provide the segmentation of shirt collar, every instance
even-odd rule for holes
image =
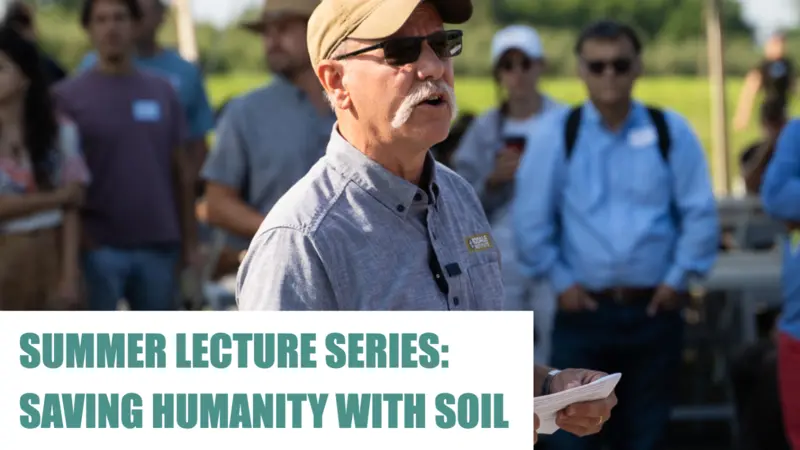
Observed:
[[[297,100],[299,104],[302,104],[313,109],[318,116],[330,119],[334,118],[335,116],[332,108],[328,114],[320,114],[316,108],[310,102],[306,93],[295,84],[283,76],[277,74],[273,76],[272,84],[277,87],[293,96]]]
[[[345,140],[338,131],[337,124],[334,125],[327,148],[326,157],[329,165],[336,171],[356,184],[400,217],[405,218],[411,209],[412,203],[422,201],[427,198],[429,203],[436,206],[440,190],[436,180],[436,166],[435,161],[430,151],[426,154],[423,179],[428,178],[428,188],[426,192],[416,185],[392,173],[378,163],[372,160]]]
[[[634,126],[640,125],[646,123],[645,108],[639,101],[632,101],[631,109],[623,127],[620,129],[624,131]],[[582,119],[597,124],[602,124],[602,116],[593,103],[590,100],[585,102],[583,106]]]
[[[306,96],[304,92],[293,83],[284,77],[278,74],[274,74],[272,83],[276,86],[285,91],[290,92],[301,102],[306,100]]]
[[[543,98],[542,107],[542,113],[551,111],[559,106],[559,104],[548,95],[544,94],[542,94],[542,100]]]

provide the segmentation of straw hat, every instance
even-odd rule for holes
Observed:
[[[259,18],[251,21],[243,22],[240,26],[250,31],[259,33],[263,31],[264,25],[267,19],[275,17],[290,16],[310,17],[313,12],[320,2],[320,0],[265,0],[263,9]]]

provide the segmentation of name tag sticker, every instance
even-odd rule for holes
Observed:
[[[645,147],[653,145],[657,140],[658,137],[655,129],[651,127],[647,127],[645,128],[641,128],[630,131],[628,137],[628,143],[633,147]]]
[[[161,111],[159,103],[154,100],[137,100],[133,102],[133,116],[136,121],[141,122],[158,122],[161,118]]]
[[[482,234],[474,235],[466,238],[467,245],[470,252],[474,252],[492,249],[493,247],[492,239],[488,233],[484,233]]]

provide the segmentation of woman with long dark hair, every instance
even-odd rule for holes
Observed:
[[[84,188],[89,180],[88,171],[80,154],[76,128],[64,118],[57,117],[52,103],[47,80],[43,72],[40,56],[35,46],[10,27],[1,27],[0,32],[0,309],[10,310],[69,309],[74,307],[79,299],[78,249],[80,237],[79,208],[82,201]]]
[[[12,28],[25,38],[37,45],[39,40],[37,35],[34,6],[28,2],[21,0],[16,0],[7,5],[5,18],[1,26]],[[43,69],[49,83],[54,84],[66,78],[67,74],[60,64],[40,49],[40,55],[44,69]]]

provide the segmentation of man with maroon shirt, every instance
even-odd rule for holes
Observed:
[[[84,0],[81,20],[98,54],[98,64],[93,68],[57,85],[54,91],[60,108],[76,122],[79,128],[86,160],[94,180],[88,191],[83,217],[86,237],[83,250],[83,267],[88,289],[89,308],[95,310],[115,310],[119,299],[125,298],[134,310],[175,310],[179,263],[189,260],[194,243],[192,187],[186,180],[185,161],[186,124],[178,97],[168,80],[136,69],[133,63],[135,27],[142,14],[136,0]]]

